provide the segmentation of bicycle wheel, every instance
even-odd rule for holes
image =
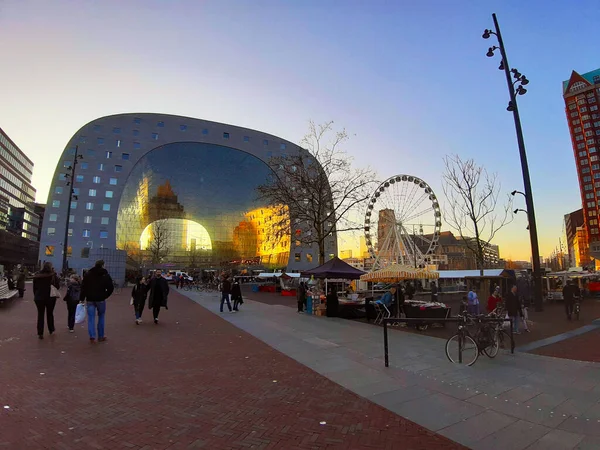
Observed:
[[[495,330],[492,333],[492,342],[487,347],[483,349],[483,352],[490,358],[494,358],[498,353],[500,346],[499,340],[499,336],[501,333],[501,331]]]
[[[463,364],[469,366],[473,365],[476,361],[479,355],[479,350],[477,344],[470,336],[466,335],[455,334],[455,335],[448,339],[445,349],[447,358],[453,363],[458,364]],[[462,363],[459,356],[459,355],[460,348],[462,351]]]

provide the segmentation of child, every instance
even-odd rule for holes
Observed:
[[[75,319],[76,309],[78,304],[80,300],[81,286],[81,282],[80,277],[76,275],[72,275],[69,280],[69,282],[66,295],[65,294],[64,300],[66,301],[68,313],[68,324],[69,332],[74,332]]]

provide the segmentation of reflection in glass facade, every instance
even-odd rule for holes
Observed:
[[[132,169],[122,193],[118,210],[116,244],[118,249],[124,249],[139,265],[169,263],[184,267],[211,267],[243,264],[269,267],[285,267],[288,263],[290,248],[289,236],[275,240],[271,225],[283,214],[290,214],[286,205],[272,210],[257,200],[256,188],[267,181],[271,170],[263,161],[248,153],[228,147],[206,143],[189,142],[168,144],[156,148],[142,157]]]

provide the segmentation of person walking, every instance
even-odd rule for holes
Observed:
[[[69,280],[66,294],[64,298],[67,307],[68,315],[68,328],[70,333],[74,332],[75,318],[77,306],[79,304],[81,296],[81,281],[78,275],[72,275]]]
[[[145,307],[146,299],[148,294],[149,288],[146,278],[142,276],[137,278],[136,283],[132,290],[131,296],[133,300],[133,304],[135,316],[135,321],[138,326],[142,321],[142,314]]]
[[[519,329],[519,319],[521,312],[521,307],[520,300],[517,294],[517,285],[513,285],[511,289],[505,297],[505,307],[507,314],[513,325],[513,330],[514,334],[520,334]]]
[[[297,290],[297,305],[298,311],[296,312],[300,313],[304,312],[304,308],[306,301],[307,291],[304,282],[300,282],[299,286]]]
[[[153,310],[153,314],[154,324],[158,324],[159,320],[158,319],[161,307],[168,309],[167,302],[169,291],[168,281],[162,276],[162,271],[157,270],[154,277],[150,283],[149,308]]]
[[[337,317],[339,310],[339,299],[335,287],[330,287],[329,292],[326,297],[326,317]]]
[[[24,269],[21,269],[17,277],[17,281],[16,285],[18,292],[19,298],[23,298],[25,289],[26,273]]]
[[[42,270],[35,274],[33,280],[34,301],[38,312],[37,319],[37,333],[39,339],[43,339],[44,329],[44,317],[46,314],[47,326],[51,336],[55,331],[54,318],[53,314],[57,298],[54,294],[58,291],[60,284],[59,279],[50,261],[43,264]],[[52,287],[56,288],[53,291]]]
[[[487,312],[490,313],[494,312],[498,306],[501,306],[502,299],[500,295],[501,290],[499,286],[496,286],[493,292],[488,299],[487,304]]]
[[[233,301],[233,311],[239,312],[239,305],[243,304],[243,300],[240,286],[239,281],[236,280],[235,279],[231,289],[231,298]]]
[[[468,313],[472,315],[479,315],[480,308],[480,304],[477,293],[476,294],[475,288],[473,288],[468,292],[467,296],[468,304]]]
[[[83,279],[81,291],[81,301],[85,301],[87,313],[89,338],[91,343],[96,343],[96,329],[98,342],[106,342],[105,329],[106,299],[112,295],[114,288],[112,279],[105,268],[103,260],[97,260],[94,267],[87,271]],[[98,320],[96,326],[96,311],[98,314]]]
[[[563,297],[565,308],[565,310],[568,320],[572,320],[572,316],[574,307],[575,299],[580,297],[580,291],[578,287],[574,284],[573,280],[567,280],[567,283],[563,289]]]
[[[230,313],[233,312],[230,302],[231,286],[228,275],[224,275],[223,280],[221,284],[221,293],[220,312],[223,313],[224,302],[226,302]]]

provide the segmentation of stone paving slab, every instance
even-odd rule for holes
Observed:
[[[517,449],[551,442],[559,448],[574,448],[578,445],[588,445],[600,432],[591,430],[591,423],[600,424],[600,363],[571,361],[531,354],[502,352],[493,360],[482,355],[473,367],[463,367],[450,364],[444,354],[444,341],[436,338],[393,330],[389,332],[390,368],[383,367],[383,341],[381,328],[360,322],[292,313],[289,308],[272,306],[248,300],[240,314],[224,317],[232,323],[250,332],[270,345],[281,349],[277,342],[285,342],[291,357],[359,394],[395,412],[472,448],[481,449],[506,448]],[[315,361],[321,361],[325,351],[329,355],[337,354],[333,364],[338,370],[324,372]],[[191,298],[210,309],[216,310],[216,297],[191,294]],[[483,425],[487,414],[499,418],[499,424],[506,424],[503,428]],[[346,358],[362,366],[344,365],[339,358]],[[294,343],[304,351],[294,351]],[[275,329],[270,323],[277,323],[279,330]],[[339,345],[323,344],[322,340]],[[359,380],[364,377],[368,378],[366,383]],[[476,424],[470,428],[465,423]],[[307,340],[306,335],[316,338]]]

